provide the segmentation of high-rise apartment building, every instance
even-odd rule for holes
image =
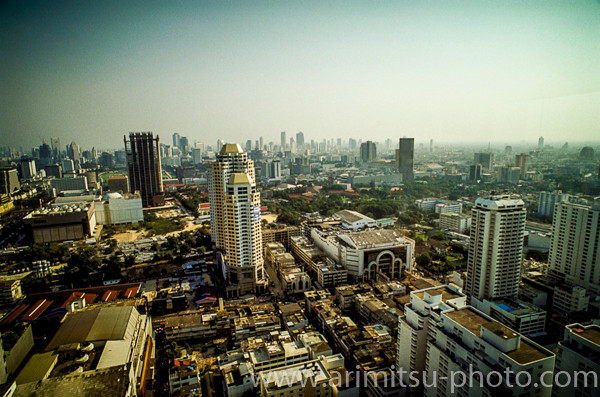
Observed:
[[[587,205],[563,201],[555,205],[553,224],[553,230],[549,252],[550,276],[559,281],[582,287],[596,294],[600,294],[600,202],[596,201],[591,205]]]
[[[154,138],[152,132],[133,132],[129,134],[129,141],[124,135],[124,142],[127,159],[127,166],[131,193],[139,190],[144,208],[160,205],[164,202],[161,162],[159,146],[159,137]]]
[[[280,140],[281,148],[281,152],[283,152],[285,151],[287,146],[286,133],[287,132],[283,131],[281,133],[281,142]]]
[[[412,181],[414,178],[414,138],[400,138],[399,143],[399,148],[396,152],[396,163],[399,171],[401,175],[402,173],[403,182]]]
[[[237,296],[262,291],[265,285],[260,208],[260,194],[256,189],[254,162],[248,158],[247,153],[243,151],[239,144],[225,144],[222,148],[208,175],[212,239],[218,251],[217,258],[217,263],[224,267],[223,273],[228,283],[227,296]]]
[[[360,147],[360,151],[361,161],[364,162],[369,162],[374,160],[377,156],[376,149],[376,145],[375,143],[371,141],[367,141],[367,142],[362,143]]]
[[[546,371],[553,372],[555,357],[553,353],[467,304],[465,295],[453,284],[410,292],[410,302],[404,306],[404,315],[399,320],[397,344],[397,370],[401,375],[403,385],[414,385],[414,379],[420,379],[420,386],[410,388],[411,395],[440,396],[550,396],[552,387],[541,384],[540,379]],[[532,382],[516,384],[515,379],[507,375],[506,368],[516,374],[527,372]],[[465,387],[458,387],[449,380],[458,378],[465,379]],[[501,374],[492,380],[490,374],[495,371]]]
[[[552,218],[554,213],[555,204],[565,201],[569,199],[569,194],[564,194],[559,190],[552,192],[539,192],[538,208],[537,213],[541,216],[548,217]]]
[[[577,323],[565,326],[564,339],[558,345],[555,374],[561,373],[560,380],[564,385],[559,387],[555,386],[553,390],[553,396],[560,397],[578,397],[598,395],[599,389],[594,383],[594,378],[593,374],[600,374],[600,362],[597,357],[600,357],[600,326],[596,325],[591,325],[585,326]],[[572,381],[567,383],[563,381],[567,378],[567,373],[571,377]]]
[[[471,227],[467,266],[467,276],[465,284],[465,293],[479,300],[517,296],[521,267],[526,218],[526,209],[523,200],[505,195],[477,199],[472,211]]]

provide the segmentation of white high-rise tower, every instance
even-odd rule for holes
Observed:
[[[526,218],[526,209],[523,200],[512,198],[507,195],[484,198],[478,198],[472,211],[471,231],[467,267],[467,276],[464,292],[468,295],[479,300],[517,296],[521,267]]]
[[[236,296],[251,293],[261,292],[265,287],[262,245],[262,237],[260,213],[260,194],[256,189],[254,163],[248,157],[239,144],[224,144],[213,165],[208,177],[212,238],[218,251],[218,261],[223,267],[225,277],[228,282],[227,296]]]

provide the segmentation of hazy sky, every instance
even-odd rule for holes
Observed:
[[[153,131],[169,144],[173,131],[213,146],[218,138],[242,143],[263,136],[265,140],[278,142],[280,132],[286,130],[289,137],[302,129],[307,139],[350,138],[380,140],[409,136],[421,141],[536,141],[540,134],[548,141],[598,140],[600,136],[600,1],[449,1],[323,2],[202,1],[150,2],[89,0],[32,2],[20,0],[0,3],[0,145],[29,146],[58,135],[64,145],[74,139],[84,147],[121,147],[123,135],[129,131]]]

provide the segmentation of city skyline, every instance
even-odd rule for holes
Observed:
[[[455,135],[460,142],[534,141],[542,134],[548,143],[595,140],[600,119],[595,110],[600,104],[599,45],[600,7],[597,2],[505,2],[498,4],[442,2],[368,5],[357,3],[304,4],[182,3],[178,8],[155,4],[78,3],[69,1],[50,5],[34,2],[8,2],[0,7],[0,36],[7,55],[3,63],[3,99],[0,105],[0,146],[39,145],[41,138],[60,137],[62,142],[76,141],[86,147],[103,147],[108,141],[118,148],[119,137],[131,131],[148,130],[165,137],[177,132],[194,140],[210,143],[221,137],[228,142],[245,142],[248,135],[276,142],[282,130],[292,136],[302,130],[308,138],[354,137],[379,141],[407,136],[442,142]]]

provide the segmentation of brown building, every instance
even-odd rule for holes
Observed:
[[[123,194],[129,193],[129,181],[127,176],[115,176],[113,177],[109,177],[107,181],[108,185],[108,189],[112,192],[119,192]]]
[[[94,202],[80,202],[82,203],[68,204],[58,207],[50,207],[36,210],[29,214],[24,218],[24,222],[28,227],[33,240],[34,244],[51,242],[83,239],[93,234],[96,222],[94,206]]]
[[[139,191],[142,198],[143,207],[152,207],[164,204],[161,163],[159,145],[159,137],[154,138],[151,132],[133,132],[129,134],[129,140],[124,136],[125,151],[127,158],[127,164],[129,179],[130,191],[133,192]]]

